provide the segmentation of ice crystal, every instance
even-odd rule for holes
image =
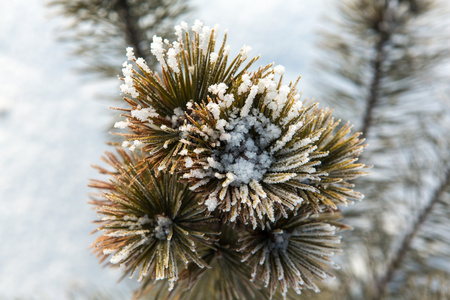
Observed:
[[[271,141],[278,138],[281,133],[280,128],[273,124],[262,114],[254,110],[253,114],[229,120],[224,129],[219,123],[219,129],[224,130],[219,139],[226,141],[224,149],[213,151],[213,157],[218,163],[211,167],[224,174],[233,173],[233,180],[229,180],[230,186],[239,186],[242,184],[249,184],[251,180],[261,181],[270,166],[272,162],[272,156],[268,153],[267,148]]]
[[[134,49],[131,47],[127,47],[126,49],[127,53],[126,55],[128,59],[129,60],[131,61],[136,59],[135,55],[134,54]]]
[[[172,220],[170,218],[163,216],[159,215],[156,217],[157,225],[155,228],[155,237],[158,239],[162,240],[167,239],[170,233],[172,224]]]

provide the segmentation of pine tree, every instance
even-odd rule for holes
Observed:
[[[447,231],[449,218],[450,158],[448,152],[450,141],[448,133],[450,108],[446,92],[443,66],[449,62],[448,37],[445,22],[449,12],[445,2],[426,0],[403,1],[399,0],[348,0],[339,4],[339,19],[332,22],[333,29],[323,32],[321,45],[323,52],[318,67],[322,92],[320,99],[337,108],[336,113],[347,119],[356,120],[370,146],[361,159],[375,164],[372,176],[357,181],[367,199],[363,205],[357,205],[344,211],[345,218],[355,229],[350,237],[345,237],[352,242],[344,251],[348,253],[343,272],[338,277],[337,289],[331,292],[330,299],[385,299],[444,299],[450,296],[446,283],[449,279],[450,243]]]

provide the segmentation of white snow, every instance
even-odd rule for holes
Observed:
[[[200,33],[199,38],[200,38],[199,49],[205,53],[207,52],[210,40],[211,32],[211,28],[208,26],[204,26],[202,29],[202,33]]]
[[[271,123],[269,119],[254,109],[250,114],[230,119],[224,130],[224,125],[222,121],[218,124],[218,129],[224,132],[220,135],[220,139],[226,141],[224,151],[217,150],[208,160],[210,167],[222,173],[227,173],[228,180],[228,184],[238,186],[243,183],[248,184],[253,180],[257,182],[262,180],[263,177],[272,163],[272,157],[265,148],[273,141],[280,137],[281,133],[281,129]],[[255,86],[251,88],[256,92],[259,89]]]
[[[121,121],[115,122],[114,127],[115,128],[124,129],[128,127],[131,123],[128,119],[125,121]]]
[[[167,53],[167,61],[168,65],[172,70],[173,72],[178,73],[180,72],[180,70],[178,66],[178,62],[176,57],[178,53],[176,50],[176,48],[170,48]]]
[[[166,65],[164,57],[164,50],[162,38],[155,35],[153,37],[153,41],[150,46],[151,46],[151,53],[155,56],[158,61],[162,66],[166,67]]]
[[[151,71],[144,59],[141,57],[140,57],[136,60],[136,64],[146,72],[149,73],[151,73]]]
[[[183,29],[186,33],[189,30],[188,25],[187,23],[183,21],[180,25],[177,25],[173,28],[175,28],[175,33],[179,39],[181,39],[183,34]]]
[[[157,117],[159,116],[156,112],[154,108],[150,106],[151,107],[133,110],[131,112],[131,116],[141,121],[142,122],[147,122],[151,123],[151,121],[149,118],[153,117]]]
[[[214,63],[217,61],[218,57],[218,53],[217,53],[214,52],[210,54],[210,60],[213,64]]]
[[[274,72],[279,75],[284,75],[285,71],[285,67],[281,65],[278,65],[274,67]]]
[[[244,60],[248,58],[248,55],[252,49],[253,48],[247,45],[244,45],[241,49],[240,53],[241,55],[241,60]]]
[[[224,83],[218,83],[220,84],[215,84],[208,87],[208,91],[213,94],[218,95],[219,98],[224,98],[224,94],[228,88],[226,84]]]
[[[198,19],[197,18],[194,22],[194,25],[192,26],[192,30],[196,33],[200,34],[200,32],[203,26],[203,23]]]
[[[186,157],[188,158],[185,158],[185,165],[188,169],[189,168],[193,166],[193,161],[190,157]]]

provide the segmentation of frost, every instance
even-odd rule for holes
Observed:
[[[213,102],[209,102],[207,106],[206,107],[213,115],[216,120],[218,120],[220,117],[220,109],[219,105]]]
[[[109,255],[114,253],[117,251],[114,249],[103,249],[103,254],[105,255]]]
[[[278,65],[274,67],[274,72],[279,75],[283,75],[285,72],[285,67],[281,65]]]
[[[258,91],[258,87],[256,86],[252,86],[249,94],[246,99],[245,104],[241,109],[240,115],[241,117],[245,117],[248,115],[249,111],[253,104],[253,101]]]
[[[185,158],[185,164],[186,168],[189,168],[193,166],[193,161],[190,157],[186,157],[188,158]]]
[[[197,178],[201,179],[205,177],[207,174],[202,170],[198,169],[194,169],[190,171],[190,172],[183,175],[183,178]]]
[[[144,216],[138,219],[138,222],[140,225],[149,224],[151,223],[150,217],[149,219],[148,215],[144,215]]]
[[[141,121],[142,122],[146,122],[150,121],[149,118],[152,118],[160,116],[156,113],[156,112],[154,108],[150,106],[151,107],[140,109],[132,110],[131,112],[131,116]]]
[[[204,179],[198,182],[189,188],[192,191],[194,191],[201,186],[203,186],[209,182],[210,180],[210,178],[206,178],[208,179]]]
[[[112,264],[116,264],[124,260],[129,256],[130,250],[130,248],[134,245],[130,244],[129,244],[120,251],[111,257],[110,261]]]
[[[208,156],[207,160],[209,164],[210,167],[217,169],[222,169],[222,165],[218,162],[213,159],[215,158],[209,157]]]
[[[128,119],[125,121],[121,121],[117,122],[114,124],[114,128],[124,129],[128,127],[131,123]]]
[[[170,48],[167,53],[167,60],[168,66],[174,71],[172,72],[179,73],[180,71],[178,64],[177,57],[178,53],[175,48]]]
[[[131,151],[133,151],[137,148],[135,147],[139,147],[143,145],[143,144],[144,143],[139,140],[134,140],[133,143],[134,144],[129,147],[130,152]]]
[[[271,155],[266,149],[270,143],[278,138],[281,134],[281,130],[262,114],[254,110],[244,117],[235,118],[230,119],[226,126],[221,122],[221,127],[225,127],[225,131],[220,135],[220,139],[226,141],[225,146],[223,150],[217,150],[213,153],[213,157],[207,158],[209,166],[227,175],[229,184],[236,186],[243,184],[249,184],[251,180],[261,181],[264,175],[270,167],[273,159]]]
[[[131,61],[136,59],[135,54],[134,56],[134,51],[132,47],[127,47],[126,49],[127,53],[126,55],[128,59],[129,60]]]
[[[196,148],[198,149],[194,149],[194,153],[199,154],[201,154],[203,152],[207,150],[208,149],[202,148]]]
[[[174,109],[174,115],[179,116],[184,116],[184,112],[182,108],[178,107]]]
[[[250,75],[246,74],[245,73],[242,77],[242,82],[238,89],[238,94],[241,95],[243,93],[247,92],[249,88],[252,84],[252,81],[250,79]]]
[[[205,204],[207,207],[209,211],[214,211],[216,208],[218,204],[216,195],[215,194],[211,194],[205,202]]]
[[[211,31],[210,27],[206,26],[205,25],[202,29],[202,33],[199,35],[200,41],[199,45],[199,49],[205,53],[207,52],[209,44],[210,39]]]
[[[146,72],[149,73],[151,73],[151,71],[144,59],[141,57],[139,58],[135,61],[138,66]]]
[[[213,64],[214,63],[216,62],[218,58],[218,54],[214,52],[210,54],[210,60]]]
[[[164,55],[164,50],[163,45],[162,38],[155,35],[153,37],[153,41],[151,44],[151,52],[156,58],[161,65],[165,68],[167,67],[165,62]]]
[[[156,219],[157,225],[155,228],[155,237],[160,240],[166,240],[170,233],[170,232],[172,225],[172,221],[170,218],[160,215],[158,215]]]
[[[271,74],[265,78],[263,78],[259,79],[258,83],[258,87],[259,87],[258,93],[262,93],[266,90],[268,95],[267,95],[266,99],[269,100],[269,99],[272,100],[272,95],[277,93],[276,91],[277,85],[275,81],[273,79],[273,74]]]
[[[133,97],[137,98],[139,95],[133,85],[133,76],[132,78],[133,72],[132,65],[126,62],[123,64],[123,68],[122,70],[124,77],[125,75],[124,81],[125,83],[120,86],[120,88],[121,92],[132,96]]]
[[[222,107],[229,108],[232,104],[234,101],[234,95],[232,94],[226,94],[223,99],[223,101],[221,101],[219,105]]]
[[[219,32],[221,27],[220,26],[219,24],[215,24],[213,28],[214,36],[214,41],[217,37],[218,33]]]
[[[230,45],[226,45],[224,49],[224,56],[227,56],[229,54],[231,47]]]
[[[212,93],[212,94],[216,95],[221,99],[223,99],[225,93],[228,88],[228,86],[224,83],[218,83],[220,84],[215,84],[208,87],[208,92]]]
[[[135,145],[133,146],[139,146],[143,145],[142,141],[138,140],[134,140],[133,144]]]
[[[283,135],[283,137],[275,143],[274,147],[273,147],[270,149],[271,153],[275,153],[276,152],[285,146],[292,138],[295,133],[300,129],[303,124],[304,123],[300,122],[299,123],[292,125],[290,125],[287,133]]]
[[[225,126],[229,123],[227,121],[223,119],[219,119],[216,123],[216,129],[220,131],[220,132],[224,132],[225,128],[224,130]]]
[[[291,89],[286,85],[281,85],[276,96],[273,100],[273,102],[269,105],[269,109],[270,108],[274,111],[273,118],[278,118],[280,114],[288,99],[288,95]]]
[[[189,150],[185,149],[179,152],[180,157],[181,156],[185,156],[188,155],[188,151]]]
[[[199,34],[203,26],[203,24],[200,20],[196,19],[194,22],[194,25],[192,27],[192,31],[196,32],[195,33]]]
[[[241,58],[241,60],[243,60],[247,59],[249,52],[253,49],[249,46],[245,45],[241,48],[240,52]]]
[[[290,110],[287,115],[281,122],[282,125],[284,125],[290,122],[291,120],[299,115],[299,111],[302,107],[302,103],[303,102],[299,101],[300,95],[298,94],[297,93],[294,97],[295,100]]]
[[[189,28],[187,23],[183,21],[180,25],[177,25],[173,28],[175,29],[175,33],[180,40],[182,37],[182,31],[188,32]]]

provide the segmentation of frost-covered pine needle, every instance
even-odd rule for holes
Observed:
[[[114,176],[112,180],[107,182],[93,180],[90,186],[105,192],[100,195],[102,199],[91,201],[96,207],[101,221],[98,230],[102,232],[93,245],[94,249],[103,260],[108,259],[111,264],[122,266],[130,277],[138,271],[138,281],[144,280],[147,284],[155,280],[168,279],[171,290],[178,279],[178,267],[182,262],[186,265],[192,262],[203,268],[207,266],[198,253],[202,248],[209,247],[214,240],[202,229],[213,221],[212,217],[206,217],[204,210],[198,206],[198,196],[191,192],[186,185],[180,184],[178,176],[169,174],[156,176],[150,167],[139,170],[138,163],[142,158],[136,155],[128,155],[122,150],[118,150],[119,157],[111,153],[107,153],[105,160],[115,169],[113,173],[97,166],[101,172]]]

